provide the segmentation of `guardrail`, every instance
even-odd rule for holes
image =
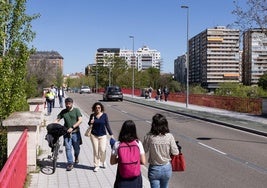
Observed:
[[[23,188],[27,175],[27,134],[28,132],[26,128],[17,143],[7,160],[5,164],[0,173],[0,187],[3,188]]]

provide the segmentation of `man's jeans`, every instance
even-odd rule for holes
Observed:
[[[170,178],[172,174],[172,168],[170,163],[169,163],[165,165],[149,165],[148,174],[148,176],[150,183],[151,188],[168,188],[168,183]]]
[[[80,132],[77,132],[73,133],[69,135],[69,134],[64,136],[64,142],[66,154],[68,164],[73,164],[73,159],[72,148],[73,146],[74,152],[74,156],[77,157],[79,156],[80,150],[80,145],[81,137]]]

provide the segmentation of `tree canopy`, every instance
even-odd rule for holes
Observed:
[[[0,118],[4,119],[10,114],[15,111],[23,110],[28,107],[26,99],[25,84],[26,68],[26,64],[29,57],[33,49],[28,47],[28,44],[35,38],[35,33],[31,29],[31,21],[37,18],[39,15],[30,16],[25,13],[26,9],[26,0],[11,0],[7,1],[0,1],[0,68],[0,91]]]

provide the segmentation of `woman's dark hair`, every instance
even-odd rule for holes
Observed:
[[[166,117],[161,114],[155,114],[152,119],[152,123],[150,133],[153,135],[161,135],[159,134],[166,135],[164,134],[169,133],[168,122],[166,118]]]
[[[138,139],[137,134],[136,127],[135,123],[131,120],[126,120],[123,124],[119,134],[119,138],[117,139],[121,142],[133,142],[131,141],[136,140]]]
[[[93,104],[92,108],[92,112],[94,112],[96,108],[97,105],[98,107],[98,104],[101,108],[101,112],[104,112],[104,106],[101,104],[103,103],[97,102]]]

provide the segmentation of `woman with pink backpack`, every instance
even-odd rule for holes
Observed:
[[[124,122],[120,131],[118,141],[115,142],[113,146],[111,155],[110,160],[111,165],[118,164],[116,179],[114,184],[114,188],[142,188],[142,182],[141,165],[144,165],[146,162],[144,149],[142,144],[140,140],[138,140],[136,128],[135,124],[132,120],[128,120]]]

